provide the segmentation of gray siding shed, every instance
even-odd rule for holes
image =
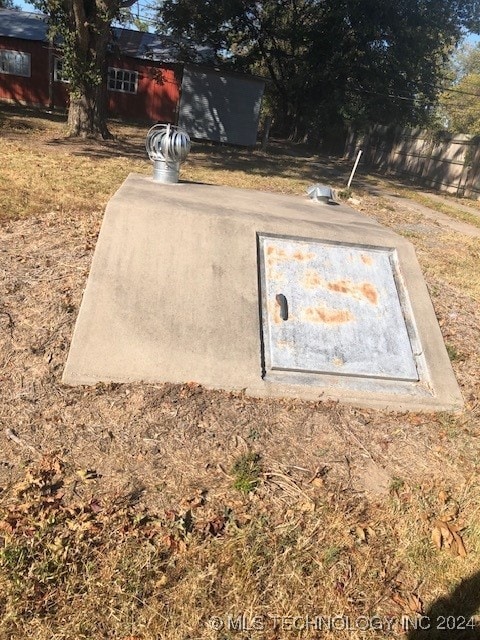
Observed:
[[[252,76],[226,73],[196,66],[185,65],[182,82],[178,124],[194,138],[248,146],[256,145],[257,132],[261,102],[266,81]]]

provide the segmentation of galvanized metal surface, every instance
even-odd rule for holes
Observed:
[[[399,292],[401,281],[395,249],[259,235],[259,243],[265,371],[305,372],[411,381],[420,380],[411,341],[415,341],[412,326],[409,333],[404,315],[409,309],[402,309],[405,292]]]
[[[307,188],[307,193],[310,198],[316,202],[327,204],[336,204],[335,200],[334,193],[331,187],[326,185],[318,184],[313,184]]]
[[[180,166],[185,161],[191,146],[190,138],[186,131],[178,127],[168,124],[161,124],[155,125],[148,131],[146,139],[146,149],[150,159],[154,164],[154,171],[153,178],[155,182],[170,183],[178,183]]]

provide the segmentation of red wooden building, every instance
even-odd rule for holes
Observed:
[[[112,40],[107,81],[109,113],[113,116],[140,121],[181,123],[193,137],[248,145],[255,144],[261,100],[264,88],[264,79],[242,74],[225,73],[208,66],[208,49],[197,50],[199,64],[183,64],[180,60],[180,47],[172,38],[125,29],[112,28]],[[0,101],[50,108],[66,109],[68,105],[68,85],[62,73],[62,59],[57,49],[48,42],[46,17],[40,14],[23,12],[9,9],[0,9]]]

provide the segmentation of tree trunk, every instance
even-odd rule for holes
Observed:
[[[108,70],[107,51],[111,35],[110,28],[110,23],[115,13],[114,7],[118,8],[119,2],[110,3],[112,11],[110,15],[98,0],[91,2],[84,0],[72,0],[72,23],[75,43],[74,52],[77,61],[76,66],[79,70],[84,69],[85,73],[77,73],[76,82],[71,84],[72,89],[68,117],[69,136],[82,138],[93,137],[112,138],[107,126],[106,118],[107,110],[107,74]]]
[[[70,137],[76,137],[87,138],[92,137],[97,138],[110,139],[114,136],[109,132],[107,125],[106,110],[106,89],[103,80],[101,85],[93,86],[86,85],[73,95],[70,96],[70,103],[68,113],[68,129]]]

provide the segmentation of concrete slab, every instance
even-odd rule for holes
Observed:
[[[63,377],[64,383],[73,385],[103,382],[197,382],[211,388],[246,391],[250,395],[313,399],[330,398],[359,405],[398,409],[454,410],[462,407],[462,400],[415,254],[410,243],[366,216],[342,205],[321,205],[299,197],[199,184],[158,185],[145,176],[131,175],[108,203]],[[389,371],[385,379],[378,372],[379,360],[371,378],[366,371],[344,373],[290,370],[266,371],[261,280],[261,237],[275,237],[346,247],[364,252],[379,251],[391,256],[396,267],[392,270],[418,380],[407,362],[408,376]],[[341,264],[329,270],[337,282],[355,279],[355,271],[343,272]]]

